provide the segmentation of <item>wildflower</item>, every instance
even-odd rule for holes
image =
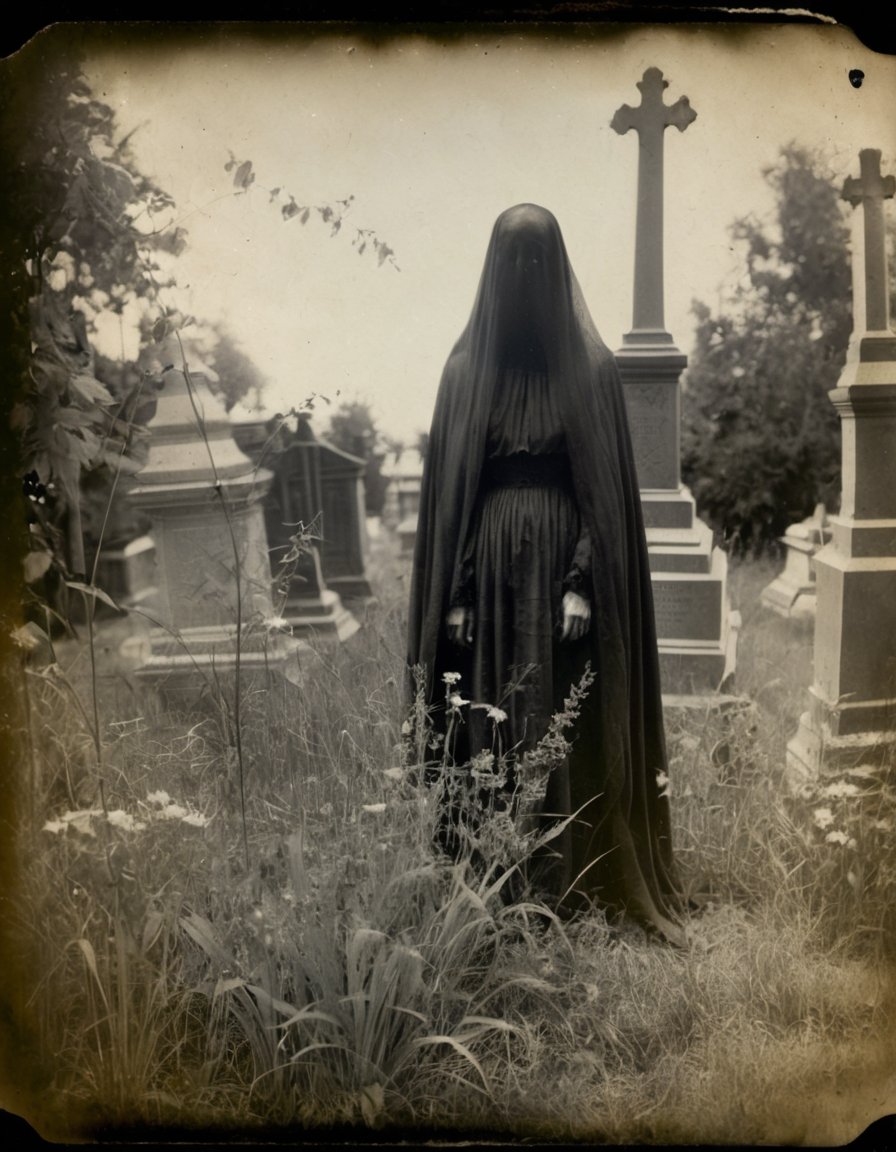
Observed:
[[[825,838],[826,842],[833,843],[837,843],[843,845],[847,845],[849,841],[847,834],[841,830],[833,830],[828,832]]]
[[[492,719],[496,724],[501,723],[507,720],[507,713],[503,710],[494,706],[488,706],[486,714],[488,718]]]
[[[461,674],[457,672],[445,672],[442,677],[443,682],[448,685],[453,685],[457,683],[461,680]]]
[[[387,806],[385,803],[374,803],[372,804],[366,804],[361,806],[363,811],[370,813],[377,814],[384,812]]]
[[[162,810],[160,814],[164,819],[179,819],[183,820],[188,814],[187,809],[177,803],[173,802],[167,804]]]
[[[208,825],[210,819],[203,814],[196,812],[190,812],[181,818],[183,823],[193,826],[200,827],[204,827]]]
[[[404,774],[402,769],[399,767],[394,767],[383,770],[383,774],[387,779],[395,781],[401,780]]]
[[[822,807],[814,810],[813,815],[816,824],[820,829],[824,829],[834,822],[834,818],[830,808]]]
[[[171,801],[169,794],[165,791],[158,791],[147,794],[147,801],[160,807],[168,805]]]
[[[62,820],[47,820],[44,825],[42,830],[55,834],[66,830],[67,826],[66,822]]]
[[[138,831],[142,830],[147,826],[142,822],[136,821],[132,815],[121,809],[111,811],[107,815],[107,821],[111,826],[119,828],[124,831]]]
[[[859,789],[857,785],[843,781],[837,781],[823,788],[821,795],[826,798],[832,798],[851,797],[859,794]]]
[[[401,734],[404,736],[409,736],[412,732],[412,726],[410,720],[406,719],[401,726]]]
[[[453,709],[458,709],[463,706],[470,704],[469,700],[465,699],[458,693],[450,694],[449,703]]]

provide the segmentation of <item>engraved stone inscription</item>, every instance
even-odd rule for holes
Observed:
[[[675,389],[651,384],[625,383],[625,398],[640,488],[676,488],[678,484],[678,440],[679,432]]]
[[[716,580],[679,579],[672,580],[655,577],[652,582],[655,614],[658,638],[663,640],[676,639],[718,641],[721,633],[721,609],[722,583]]]

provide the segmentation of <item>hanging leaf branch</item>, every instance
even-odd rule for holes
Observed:
[[[286,222],[297,219],[303,227],[313,215],[317,215],[323,223],[329,225],[331,237],[338,235],[354,201],[354,194],[322,205],[310,205],[299,203],[291,193],[279,186],[268,190],[269,203],[279,205],[282,218]],[[388,263],[399,271],[393,248],[380,238],[373,229],[351,225],[351,244],[362,257],[369,248],[377,257],[378,266]],[[230,151],[230,158],[224,166],[226,172],[233,172],[233,184],[239,194],[247,193],[256,181],[256,174],[251,160],[240,160]]]

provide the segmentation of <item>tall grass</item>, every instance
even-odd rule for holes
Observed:
[[[380,600],[349,644],[304,652],[302,688],[275,676],[245,685],[242,703],[245,821],[236,787],[232,742],[213,712],[163,713],[119,675],[98,676],[105,725],[102,791],[87,729],[47,678],[38,682],[40,722],[33,726],[35,818],[12,829],[22,867],[14,897],[13,944],[42,1109],[31,1113],[45,1131],[84,1136],[110,1125],[206,1125],[245,1130],[352,1124],[370,1128],[477,1130],[619,1142],[756,1142],[849,1139],[874,1117],[871,1091],[893,1059],[891,792],[881,782],[854,790],[846,778],[827,797],[787,796],[783,747],[794,730],[808,676],[812,637],[752,611],[753,597],[772,572],[742,565],[731,576],[744,618],[738,675],[748,697],[740,707],[671,712],[667,718],[675,838],[682,879],[694,907],[684,952],[656,943],[632,925],[609,926],[599,912],[562,924],[512,868],[485,865],[471,848],[450,860],[435,850],[436,798],[401,736],[405,577],[401,561],[386,551],[378,559]],[[59,656],[75,679],[86,665],[71,648]],[[503,847],[518,856],[532,846],[504,831]],[[838,1089],[847,1091],[850,1107],[831,1108]]]

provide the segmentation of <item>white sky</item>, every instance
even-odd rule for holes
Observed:
[[[369,399],[388,435],[410,440],[429,424],[441,368],[470,311],[493,221],[504,208],[526,200],[554,211],[599,331],[613,349],[630,326],[637,157],[636,133],[619,136],[608,125],[619,104],[640,102],[636,83],[648,66],[659,66],[668,80],[667,103],[687,94],[698,118],[685,132],[666,130],[666,325],[686,352],[692,341],[691,299],[716,305],[720,286],[733,284],[742,271],[726,230],[735,217],[771,207],[761,170],[788,140],[828,150],[842,176],[858,171],[858,148],[880,147],[889,172],[896,157],[896,60],[870,52],[846,29],[803,25],[597,26],[571,39],[510,31],[452,44],[407,35],[377,48],[345,35],[316,41],[284,31],[282,42],[258,41],[231,26],[225,35],[107,51],[87,62],[95,93],[114,107],[123,130],[137,129],[132,141],[140,167],[174,196],[190,240],[178,270],[186,308],[204,318],[222,319],[271,381],[270,404],[296,404],[311,392]],[[262,188],[284,187],[301,203],[317,204],[355,194],[343,233],[333,239],[320,220],[284,222]],[[374,229],[395,250],[400,272],[352,249],[350,224]],[[248,195],[233,197],[227,150],[253,161],[258,180]],[[859,90],[847,81],[851,67],[866,72]]]

